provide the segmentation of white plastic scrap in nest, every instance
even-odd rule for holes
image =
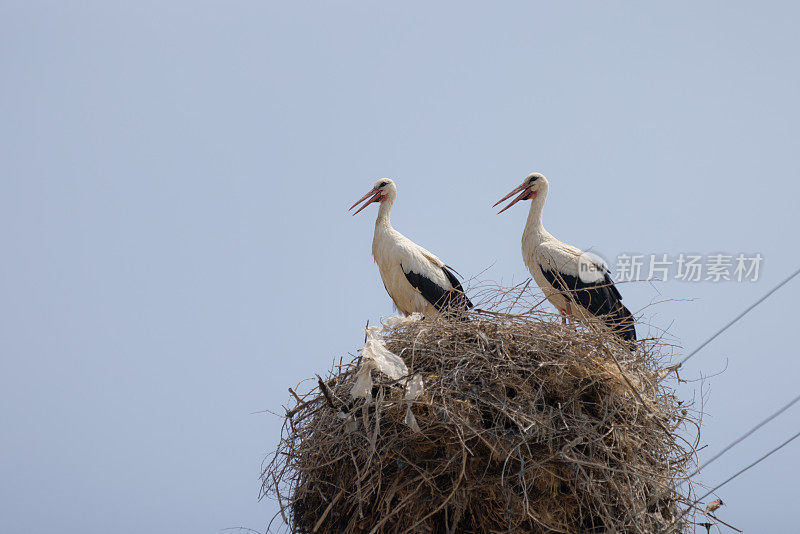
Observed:
[[[366,329],[367,339],[365,344],[361,350],[361,362],[356,377],[356,381],[351,390],[351,395],[355,398],[363,398],[371,401],[373,383],[371,373],[373,369],[379,371],[406,388],[405,399],[408,403],[404,422],[415,432],[419,432],[420,428],[411,410],[412,401],[419,397],[424,391],[423,381],[421,375],[414,375],[409,381],[408,377],[409,371],[403,359],[393,353],[387,348],[383,339],[384,326],[381,327],[370,327]],[[416,313],[406,318],[392,317],[386,320],[385,325],[393,328],[399,325],[420,320],[421,314]]]
[[[422,394],[424,390],[424,385],[421,375],[415,374],[408,382],[406,385],[406,393],[405,398],[407,402],[407,408],[404,421],[415,433],[421,432],[421,430],[411,409],[412,402]]]

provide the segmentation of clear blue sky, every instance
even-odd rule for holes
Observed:
[[[0,532],[120,533],[211,532],[241,525],[262,530],[277,507],[257,500],[261,460],[275,447],[280,420],[254,411],[279,410],[290,387],[361,345],[363,323],[392,313],[370,253],[374,208],[352,219],[345,210],[381,176],[395,178],[400,192],[393,216],[395,226],[470,277],[491,266],[484,280],[520,281],[528,276],[518,249],[527,205],[496,216],[490,205],[536,169],[552,183],[544,223],[559,238],[614,259],[619,253],[762,253],[761,279],[754,283],[642,283],[621,285],[627,304],[690,350],[800,264],[797,244],[800,132],[798,7],[791,2],[549,3],[407,3],[389,6],[368,2],[0,2],[0,244],[0,427]],[[796,280],[691,361],[685,378],[727,370],[706,383],[706,458],[800,390],[795,308],[800,282]],[[796,523],[800,443],[796,443],[723,489],[721,517],[750,532],[784,532]],[[714,464],[700,479],[713,485],[799,429],[800,409],[793,410]],[[690,299],[649,307],[660,299]],[[689,400],[699,382],[681,392]]]

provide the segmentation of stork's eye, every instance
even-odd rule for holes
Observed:
[[[384,181],[384,182],[379,183],[378,186],[380,188],[386,187],[385,186],[389,183]]]
[[[538,179],[538,176],[535,176],[531,177],[529,181],[530,181],[531,185],[532,184]]]

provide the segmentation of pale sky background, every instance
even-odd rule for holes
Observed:
[[[757,282],[621,284],[626,305],[669,333],[689,351],[800,265],[797,243],[800,135],[799,8],[792,2],[546,3],[405,2],[389,7],[372,2],[51,2],[2,0],[0,4],[0,244],[0,531],[40,533],[212,533],[240,525],[262,531],[277,509],[271,501],[257,502],[261,462],[276,445],[280,420],[260,412],[288,402],[287,389],[361,346],[364,323],[392,313],[370,253],[375,207],[352,219],[345,210],[383,175],[396,179],[400,193],[392,217],[397,228],[470,277],[491,266],[483,280],[520,281],[529,276],[518,251],[528,203],[497,216],[489,206],[536,169],[552,183],[544,223],[557,237],[613,260],[620,253],[762,253],[761,277]],[[798,278],[689,362],[686,379],[728,369],[708,382],[703,456],[707,458],[800,391],[795,302],[800,296]],[[800,442],[796,442],[721,490],[721,517],[748,532],[786,532],[796,527]],[[699,479],[712,486],[800,429],[800,408],[796,407],[712,465]],[[693,299],[648,307],[660,299]],[[681,392],[689,400],[698,382]]]

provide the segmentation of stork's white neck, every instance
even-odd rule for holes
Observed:
[[[543,227],[542,214],[547,194],[546,190],[541,190],[537,196],[532,200],[523,236],[523,240],[528,238],[532,238],[539,242],[554,237]]]
[[[394,201],[394,195],[388,195],[384,201],[380,203],[380,206],[376,220],[375,227],[376,225],[376,230],[381,227],[391,228],[391,224],[390,217],[391,211]]]

